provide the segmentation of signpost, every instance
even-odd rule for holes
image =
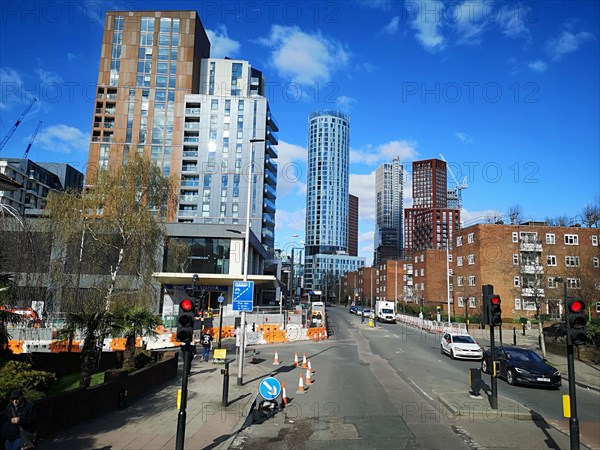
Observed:
[[[219,306],[219,334],[218,345],[218,349],[221,349],[222,337],[222,333],[223,313],[223,306],[224,298],[223,294],[219,294],[218,300]]]

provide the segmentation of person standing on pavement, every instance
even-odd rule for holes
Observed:
[[[203,348],[201,358],[205,360],[207,363],[209,360],[210,352],[212,345],[213,338],[211,334],[207,331],[206,331],[202,334],[201,339],[201,344]]]
[[[21,442],[21,429],[25,430],[25,434],[34,435],[34,425],[37,418],[37,413],[33,404],[26,400],[21,390],[17,389],[11,392],[10,401],[6,408],[6,421],[3,426],[3,434],[5,438],[5,450],[35,449],[35,446],[25,446],[26,442]]]

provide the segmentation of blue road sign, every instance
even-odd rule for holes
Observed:
[[[233,290],[233,298],[232,307],[233,311],[247,311],[251,312],[253,309],[253,293],[254,281],[234,281]]]
[[[223,303],[224,302],[224,298],[223,295],[219,295],[218,300],[219,303]]]
[[[268,377],[261,381],[259,388],[259,393],[264,399],[269,400],[273,400],[277,398],[281,393],[281,383],[276,378],[272,377]]]

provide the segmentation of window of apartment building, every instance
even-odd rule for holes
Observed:
[[[593,257],[593,267],[597,268],[600,267],[600,258],[598,257]]]
[[[519,265],[519,256],[518,254],[514,254],[513,253],[512,258],[513,265]]]
[[[549,277],[548,280],[547,284],[548,288],[555,288],[557,287],[557,283],[555,277]]]
[[[449,285],[449,289],[452,293],[453,289],[454,291],[453,287],[453,283],[450,283]]]
[[[457,278],[457,285],[459,286],[463,286],[463,278],[464,277],[460,276],[458,277]]]
[[[579,267],[579,256],[565,256],[565,266],[568,267]]]
[[[467,235],[468,241],[469,244],[474,243],[474,233],[470,233]]]
[[[469,276],[468,278],[469,286],[475,286],[476,278],[475,276]]]
[[[463,264],[463,258],[462,256],[458,256],[457,259],[457,266],[462,266]]]
[[[555,244],[555,234],[553,233],[546,233],[545,238],[546,244]]]
[[[424,283],[421,283],[421,291],[424,291]]]
[[[514,243],[518,243],[519,241],[518,232],[512,232],[512,242]]]
[[[458,307],[464,307],[464,301],[463,297],[458,297]]]
[[[596,302],[596,313],[600,313],[600,302]]]
[[[475,264],[475,256],[474,254],[470,254],[469,256],[468,254],[468,264],[471,265]]]
[[[591,237],[591,241],[593,246],[598,246],[598,241],[599,236],[597,235],[592,235]]]
[[[535,300],[528,300],[524,299],[523,302],[523,308],[524,310],[533,311],[537,309]]]
[[[423,276],[424,276],[424,270],[422,267],[420,275]]]
[[[567,287],[570,289],[580,289],[580,279],[578,278],[567,278]]]
[[[457,237],[456,242],[457,247],[463,246],[462,245],[462,236],[458,236],[460,237]]]
[[[555,255],[547,255],[547,266],[556,266],[557,264],[557,259]]]
[[[451,277],[453,274],[453,269],[449,268],[448,271],[448,273]]]
[[[578,235],[574,234],[565,234],[564,237],[564,244],[567,245],[578,245]]]
[[[423,262],[424,262],[424,254],[421,254],[420,257],[420,261]]]
[[[513,309],[517,310],[521,310],[521,299],[517,298],[515,298],[515,303],[514,301],[515,308]]]
[[[453,262],[453,256],[450,252],[448,255],[448,262],[451,262],[449,263]]]
[[[469,297],[469,308],[474,308],[476,307],[475,302],[475,297]]]
[[[520,278],[519,276],[515,276],[513,280],[513,283],[514,287],[519,287],[520,285]]]
[[[418,256],[415,256],[414,262],[417,263],[418,263]]]

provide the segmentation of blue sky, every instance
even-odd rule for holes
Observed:
[[[530,2],[352,1],[202,2],[168,1],[82,1],[6,1],[0,5],[0,136],[5,135],[34,95],[40,99],[0,154],[4,157],[21,157],[38,120],[44,122],[28,157],[39,162],[67,162],[85,172],[104,15],[107,10],[196,9],[212,41],[211,56],[245,59],[265,74],[272,110],[280,126],[280,168],[276,240],[280,247],[289,247],[294,233],[296,243],[304,238],[307,114],[318,109],[339,109],[351,115],[350,193],[360,196],[359,253],[370,263],[372,257],[374,208],[374,170],[399,155],[408,173],[414,160],[444,156],[461,182],[467,176],[468,189],[463,191],[463,218],[467,223],[494,211],[502,213],[517,203],[528,219],[575,215],[600,195],[599,1]],[[410,205],[410,176],[405,186],[406,207]]]

